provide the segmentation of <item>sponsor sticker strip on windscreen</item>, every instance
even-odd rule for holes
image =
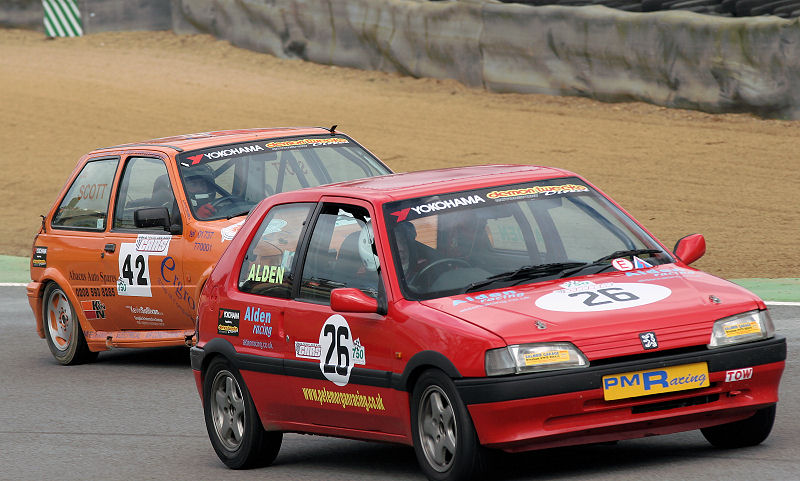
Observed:
[[[339,137],[308,137],[304,138],[291,138],[264,140],[249,143],[217,146],[203,150],[184,153],[179,156],[179,162],[185,166],[193,166],[203,162],[249,155],[260,152],[294,149],[313,147],[342,145],[351,143],[347,138]]]
[[[452,211],[473,208],[477,206],[501,202],[536,199],[573,194],[589,193],[588,186],[581,184],[578,179],[552,179],[545,184],[541,182],[516,185],[504,186],[425,197],[387,204],[385,208],[387,213],[394,218],[397,223],[440,213],[444,211]]]

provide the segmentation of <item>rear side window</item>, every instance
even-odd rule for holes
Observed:
[[[292,266],[302,230],[311,210],[315,204],[311,203],[300,203],[274,206],[262,222],[249,247],[240,271],[239,288],[243,292],[274,297],[288,298],[291,292],[293,275]]]
[[[104,231],[106,228],[110,195],[119,159],[104,159],[87,162],[65,195],[54,216],[51,225],[57,228],[71,228],[83,230]]]

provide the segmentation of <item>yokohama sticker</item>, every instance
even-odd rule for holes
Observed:
[[[570,282],[561,285],[565,288],[545,295],[536,300],[535,305],[542,309],[561,312],[590,312],[616,310],[637,307],[660,301],[671,295],[671,290],[664,286],[641,283],[610,283],[598,284],[588,281],[582,282]]]

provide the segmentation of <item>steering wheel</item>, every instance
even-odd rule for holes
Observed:
[[[408,284],[416,284],[420,279],[424,279],[428,274],[432,272],[434,268],[440,268],[443,266],[450,267],[454,264],[461,265],[468,268],[473,266],[465,260],[456,258],[443,258],[432,262],[424,267],[418,272],[411,277],[408,281]]]
[[[215,210],[219,208],[219,206],[223,205],[227,203],[231,204],[238,203],[244,201],[239,196],[228,194],[214,200],[210,204]]]

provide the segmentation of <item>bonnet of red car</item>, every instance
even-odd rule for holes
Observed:
[[[544,282],[429,300],[421,303],[484,328],[501,337],[510,345],[523,343],[564,341],[574,343],[590,360],[642,353],[644,349],[639,334],[653,332],[658,340],[658,350],[662,350],[704,345],[708,343],[714,320],[763,307],[763,303],[745,289],[700,271],[669,264],[645,270],[618,272]]]

